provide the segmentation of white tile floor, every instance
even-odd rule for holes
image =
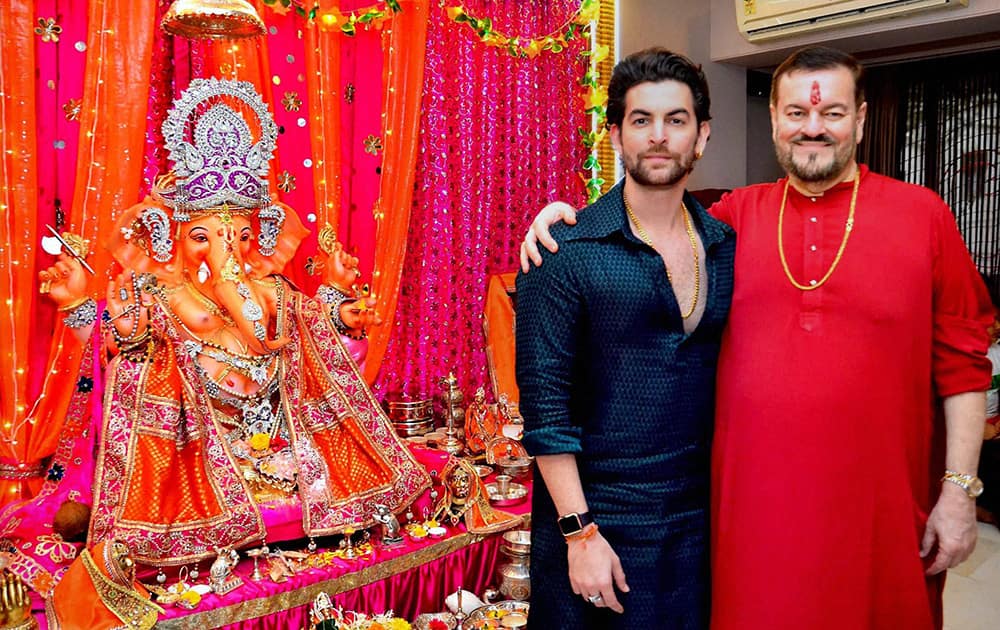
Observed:
[[[994,526],[980,523],[978,545],[968,560],[949,572],[944,595],[944,630],[997,630],[1000,626],[1000,531]]]

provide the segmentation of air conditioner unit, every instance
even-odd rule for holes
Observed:
[[[968,6],[968,0],[735,0],[736,13],[739,29],[750,42],[757,42],[812,31],[831,28],[889,18],[899,17],[926,10]]]

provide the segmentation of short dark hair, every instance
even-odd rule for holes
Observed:
[[[771,83],[770,102],[773,106],[777,104],[778,86],[781,77],[794,71],[814,71],[835,69],[841,67],[847,69],[853,77],[855,86],[855,106],[859,108],[864,101],[864,68],[856,58],[849,54],[836,49],[822,46],[810,46],[797,51],[782,62],[774,72]]]
[[[655,83],[670,80],[677,81],[688,86],[692,93],[696,119],[699,124],[711,119],[709,87],[700,65],[694,63],[686,57],[661,47],[653,47],[629,55],[616,64],[612,72],[608,88],[608,102],[606,110],[606,126],[621,125],[625,114],[625,99],[627,91],[639,83],[650,82]]]

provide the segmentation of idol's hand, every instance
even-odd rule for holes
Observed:
[[[549,227],[561,221],[571,225],[576,224],[576,210],[568,204],[558,201],[549,204],[539,213],[533,221],[521,245],[520,252],[520,258],[521,268],[524,273],[528,273],[530,269],[529,260],[539,267],[543,263],[538,247],[539,243],[554,254],[558,249],[558,243],[551,237]]]
[[[380,325],[383,321],[376,311],[377,299],[373,296],[369,296],[342,304],[340,308],[341,319],[348,328],[355,330],[364,330],[371,326]]]
[[[79,302],[87,297],[87,277],[79,261],[65,253],[61,253],[56,263],[39,273],[40,286],[39,291],[44,294],[48,294],[58,307],[62,307]]]
[[[322,276],[325,283],[348,295],[353,295],[353,286],[361,275],[358,268],[359,260],[345,251],[341,243],[337,242],[333,247],[333,251],[327,255],[322,266]]]
[[[600,608],[606,607],[621,614],[624,610],[615,593],[615,586],[622,592],[630,591],[625,579],[625,574],[618,556],[600,533],[596,532],[590,538],[583,540],[569,539],[568,544],[568,561],[570,582],[574,593],[580,595],[591,604]]]
[[[945,482],[942,487],[942,492],[927,521],[920,552],[922,558],[928,557],[936,543],[937,551],[931,564],[925,572],[929,575],[933,575],[954,567],[964,561],[974,550],[978,533],[975,514],[975,501],[969,498],[963,489],[954,484]]]
[[[106,307],[111,325],[115,327],[120,337],[127,338],[137,336],[147,329],[148,322],[148,307],[151,297],[140,292],[136,294],[136,284],[133,280],[135,272],[126,272],[117,275],[113,281],[108,284],[106,296]]]

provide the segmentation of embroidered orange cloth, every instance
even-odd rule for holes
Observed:
[[[266,533],[261,511],[221,425],[185,341],[161,302],[152,314],[155,348],[146,362],[119,356],[109,365],[103,426],[100,436],[90,540],[102,540],[112,536],[129,544],[140,562],[152,564],[182,564],[214,556],[216,547],[239,547],[263,539]],[[291,440],[289,458],[294,462],[298,495],[302,505],[303,531],[308,535],[326,535],[372,524],[377,503],[399,512],[431,484],[429,476],[402,443],[358,371],[320,303],[288,287],[284,309],[288,319],[284,332],[293,340],[280,351],[279,401]]]

